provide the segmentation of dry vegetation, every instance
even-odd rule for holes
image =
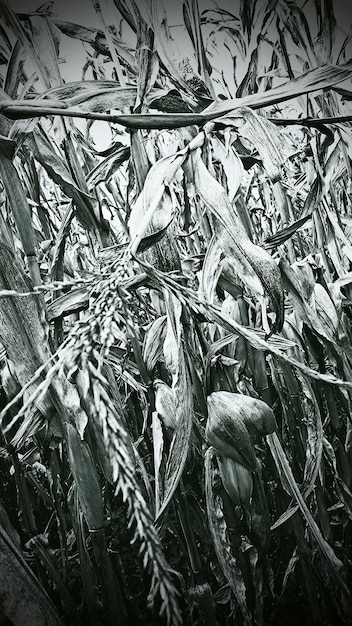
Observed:
[[[90,28],[57,19],[52,2],[29,14],[14,14],[9,0],[0,0],[0,175],[1,179],[0,244],[1,437],[0,442],[0,624],[182,625],[351,624],[352,491],[352,316],[351,63],[350,24],[337,24],[331,0],[257,2],[250,0],[204,7],[195,0],[181,1],[184,29],[169,27],[167,0],[114,0],[106,13],[107,3],[95,1],[96,21]],[[80,82],[63,82],[63,61],[68,37],[80,42],[83,58]],[[104,151],[93,141],[98,123],[112,141]]]

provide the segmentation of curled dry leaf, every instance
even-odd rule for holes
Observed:
[[[270,179],[274,182],[278,180],[281,176],[281,168],[287,158],[296,152],[296,148],[291,147],[286,138],[277,126],[262,116],[259,115],[247,107],[240,107],[233,111],[230,115],[220,118],[219,122],[235,128],[240,136],[249,141],[260,154],[264,167]]]
[[[136,251],[145,235],[150,234],[165,228],[171,221],[174,215],[174,207],[168,191],[168,187],[176,174],[186,155],[177,155],[160,159],[149,171],[142,190],[138,197],[132,210],[129,221],[129,230],[131,238],[131,250]],[[173,246],[172,252],[178,256],[176,248]]]

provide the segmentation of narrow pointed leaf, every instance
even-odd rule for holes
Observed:
[[[298,230],[311,218],[312,214],[310,213],[300,218],[288,226],[278,231],[273,235],[266,238],[264,244],[264,248],[269,250],[277,247],[292,237],[294,233]]]
[[[284,475],[290,488],[292,494],[296,500],[299,508],[323,556],[332,576],[344,594],[347,600],[351,603],[351,593],[342,577],[343,565],[341,561],[337,558],[332,548],[324,539],[318,526],[312,516],[300,492],[285,454],[277,434],[274,433],[266,437],[276,465]]]

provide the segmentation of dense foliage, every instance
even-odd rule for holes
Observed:
[[[352,319],[351,62],[350,24],[334,11],[332,0],[243,0],[210,4],[188,0],[171,5],[161,0],[93,2],[96,18],[91,26],[60,20],[51,1],[34,12],[14,12],[9,0],[0,0],[0,176],[2,183],[0,226],[1,437],[0,442],[0,622],[6,624],[170,624],[347,624],[351,622],[352,494]],[[74,40],[81,75],[68,80],[65,49]]]

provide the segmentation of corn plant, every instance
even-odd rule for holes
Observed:
[[[351,79],[351,24],[332,0],[241,0],[235,3],[182,0],[173,7],[164,0],[85,2],[92,17],[91,27],[59,18],[59,3],[46,3],[33,11],[0,0],[0,323],[1,391],[0,420],[0,622],[18,624],[106,624],[215,625],[350,624],[352,617],[351,579],[352,459],[352,304]],[[81,62],[77,76],[65,63],[69,41]]]

